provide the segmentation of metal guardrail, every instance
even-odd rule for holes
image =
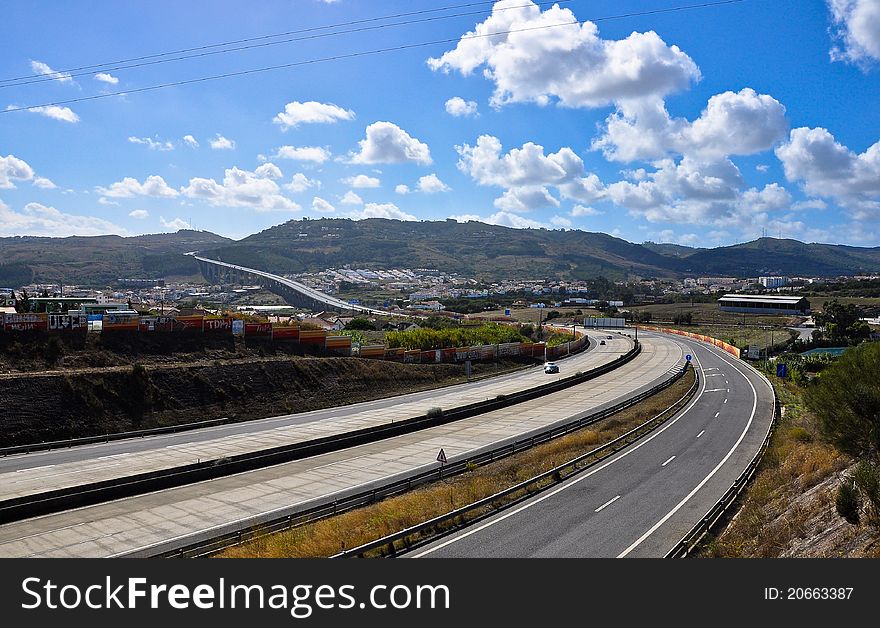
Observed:
[[[249,521],[240,522],[236,530],[228,531],[182,547],[150,554],[153,557],[198,557],[210,555],[244,542],[300,526],[371,504],[377,501],[407,492],[422,484],[457,475],[477,465],[486,464],[501,459],[580,429],[638,403],[675,383],[684,373],[683,368],[663,382],[633,397],[608,408],[579,417],[567,423],[525,438],[413,476],[351,495],[326,503],[284,514],[273,519],[256,523]],[[613,446],[654,420],[656,417],[624,435],[602,446],[599,450]],[[692,395],[696,388],[696,381],[687,394]],[[593,455],[597,450],[584,455]]]
[[[334,435],[257,451],[165,469],[8,499],[0,502],[0,524],[150,492],[254,470],[406,434],[504,408],[560,391],[585,382],[611,371],[634,359],[641,351],[641,345],[636,342],[630,351],[608,363],[587,371],[522,391],[460,406],[438,413],[430,411],[426,414],[402,420]]]
[[[734,483],[722,496],[703,518],[666,554],[664,558],[685,558],[697,547],[705,536],[724,518],[728,511],[736,502],[756,473],[770,442],[773,433],[780,414],[779,399],[771,383],[767,380],[774,395],[774,413],[767,433],[758,451]],[[759,372],[762,377],[767,378]]]
[[[459,529],[465,525],[469,525],[516,504],[521,500],[546,490],[595,465],[647,434],[663,423],[662,417],[673,416],[677,411],[689,402],[698,388],[699,377],[695,371],[694,382],[684,396],[660,413],[620,436],[588,452],[538,475],[475,502],[398,532],[336,554],[333,558],[356,557],[387,546],[390,554],[397,551],[394,543],[434,530],[446,524],[451,524],[471,512],[495,505],[491,511],[453,529]],[[591,422],[615,413],[644,399],[646,393],[654,394],[660,386],[667,387],[679,379],[686,371],[686,367],[669,380],[641,394],[621,407],[610,408],[599,414],[605,414]],[[498,506],[496,502],[522,491],[522,497]],[[547,480],[553,480],[548,485],[536,486]],[[534,485],[534,490],[528,491]]]

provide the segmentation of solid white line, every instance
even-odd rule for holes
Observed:
[[[702,430],[697,436],[697,438],[700,438],[705,432],[705,430]]]
[[[720,412],[716,412],[715,416],[714,417],[714,418],[718,418],[720,414]]]
[[[625,449],[621,454],[611,459],[607,462],[577,477],[569,483],[563,485],[533,500],[528,501],[521,506],[496,518],[491,519],[484,523],[448,540],[414,555],[413,558],[420,558],[479,532],[544,501],[588,478],[624,458],[656,438],[686,415],[696,404],[702,396],[705,389],[705,377],[701,377],[701,390],[691,401],[689,405],[676,417],[668,421],[660,428],[644,439],[637,442],[633,447]],[[694,354],[694,358],[702,374],[703,368],[698,358]]]
[[[660,466],[663,467],[667,466],[670,462],[676,458],[676,457],[677,456],[673,455]]]
[[[724,457],[701,482],[672,509],[647,531],[619,555],[618,558],[623,558],[629,554],[675,514],[705,485],[730,458],[742,442],[751,426],[756,413],[758,400],[758,395],[756,390],[750,379],[737,367],[730,363],[731,366],[745,378],[751,389],[754,395],[753,406],[750,416],[741,434],[738,439]],[[726,361],[726,358],[720,358]]]
[[[611,504],[618,500],[622,496],[618,495],[613,498],[596,509],[595,510],[594,512],[598,513]]]
[[[725,390],[729,392],[729,389],[721,388],[718,388],[714,389],[708,389],[704,391],[707,392],[712,392],[725,391]]]
[[[727,400],[729,399],[725,398],[723,403],[727,404],[726,403],[729,401]]]

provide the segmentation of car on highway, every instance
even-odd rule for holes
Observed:
[[[600,345],[606,345],[606,341],[604,340],[600,340]]]
[[[548,374],[559,373],[559,369],[558,365],[552,362],[547,362],[544,366],[544,372]]]
[[[608,335],[605,337],[609,340],[612,340],[613,338],[613,336],[612,335]]]

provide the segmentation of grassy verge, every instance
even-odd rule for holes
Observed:
[[[344,548],[352,548],[454,510],[517,484],[571,460],[625,433],[666,409],[682,397],[692,385],[694,376],[692,370],[675,384],[637,405],[622,411],[579,431],[456,476],[362,508],[286,531],[260,538],[221,552],[220,557],[323,557],[335,554]]]
[[[805,407],[801,388],[770,376],[784,410],[784,414],[764,456],[758,473],[747,490],[740,509],[726,528],[716,538],[704,544],[700,555],[712,557],[776,557],[792,546],[793,541],[806,535],[807,522],[813,514],[811,508],[798,502],[798,498],[843,469],[850,463],[848,458],[820,439],[817,419]],[[828,505],[833,510],[833,496]]]

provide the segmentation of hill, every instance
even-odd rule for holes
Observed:
[[[188,230],[182,230],[175,233],[147,235],[133,237],[109,236],[55,238],[27,236],[0,238],[0,286],[18,287],[32,282],[92,285],[107,285],[119,279],[182,277],[199,274],[197,264],[184,253],[233,242],[227,238],[209,232]]]

